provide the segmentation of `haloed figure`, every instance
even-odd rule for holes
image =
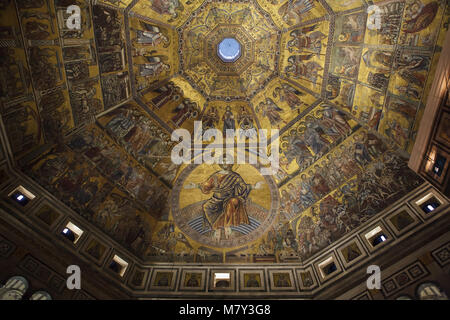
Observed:
[[[210,176],[207,180],[200,184],[190,183],[184,187],[188,189],[195,188],[200,188],[201,192],[205,194],[213,193],[212,197],[203,204],[203,210],[205,222],[209,225],[214,232],[214,237],[218,242],[221,237],[221,230],[224,229],[225,238],[228,239],[232,232],[231,227],[236,227],[243,224],[250,224],[249,218],[247,213],[246,202],[252,189],[260,189],[262,182],[258,182],[254,185],[247,184],[241,176],[232,170],[233,164],[220,164],[221,170],[216,172]]]
[[[231,107],[227,105],[226,110],[222,118],[223,122],[223,136],[226,137],[227,135],[227,130],[232,130],[234,131],[236,129],[235,124],[235,118],[231,110]]]

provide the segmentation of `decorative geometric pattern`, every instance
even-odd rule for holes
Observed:
[[[0,236],[0,257],[5,258],[9,257],[14,251],[15,251],[16,247],[13,243],[7,240]]]
[[[61,276],[37,259],[30,255],[26,255],[19,264],[19,268],[20,268],[35,278],[44,283],[48,285],[49,288],[58,292],[62,292],[64,289],[66,284],[65,279]]]
[[[429,272],[424,265],[420,261],[416,261],[399,271],[395,274],[382,281],[382,285],[381,292],[386,298],[392,295],[397,292],[403,288],[412,284],[429,274]]]
[[[433,257],[440,266],[443,267],[450,263],[450,242],[432,251],[431,253]]]

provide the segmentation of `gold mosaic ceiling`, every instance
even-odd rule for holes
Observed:
[[[148,261],[177,262],[227,262],[239,256],[242,261],[253,262],[259,259],[276,262],[304,261],[370,219],[422,182],[406,166],[406,157],[411,152],[448,25],[448,8],[445,1],[421,0],[387,1],[341,0],[255,0],[235,1],[197,0],[99,1],[95,6],[84,0],[75,0],[81,9],[81,30],[67,30],[65,9],[73,0],[1,0],[1,110],[1,114],[18,166],[50,193],[132,253]],[[235,166],[233,176],[237,185],[259,186],[244,195],[248,217],[239,225],[216,232],[201,225],[203,215],[213,216],[214,210],[206,212],[202,205],[211,201],[213,194],[207,185],[220,168],[212,165],[179,166],[172,163],[169,156],[174,144],[169,136],[175,128],[185,128],[192,132],[195,120],[203,120],[203,128],[280,129],[280,169],[275,175],[262,177],[257,169],[260,164]],[[241,57],[232,63],[220,61],[217,55],[217,44],[225,37],[236,38],[241,45]],[[202,187],[189,189],[192,184]]]
[[[200,91],[208,99],[237,99],[248,100],[259,91],[265,88],[268,82],[277,75],[280,37],[281,33],[268,18],[264,17],[253,3],[230,3],[222,8],[216,3],[209,3],[194,12],[192,17],[185,22],[180,29],[180,48],[181,54],[180,65],[181,73],[193,87]],[[235,38],[241,45],[241,56],[233,63],[222,62],[218,55],[217,48],[221,40],[228,37]]]
[[[432,78],[427,76],[439,55],[439,45],[444,37],[442,15],[445,10],[445,1],[368,1],[359,0],[337,1],[256,1],[250,1],[170,1],[138,2],[131,8],[130,16],[140,20],[130,18],[130,23],[138,28],[157,28],[167,41],[156,40],[152,48],[154,56],[165,61],[166,68],[161,67],[152,75],[142,78],[135,65],[145,62],[140,58],[134,59],[138,95],[142,95],[144,102],[151,101],[152,93],[140,92],[141,82],[151,84],[164,78],[182,88],[184,96],[193,101],[199,101],[198,108],[208,115],[208,106],[224,101],[239,100],[246,101],[255,112],[256,122],[263,128],[277,127],[281,129],[310,105],[322,98],[339,107],[407,152],[411,151]],[[243,55],[231,68],[231,73],[224,72],[231,64],[219,61],[215,47],[221,38],[220,34],[244,38]],[[145,46],[136,45],[135,51],[145,50]],[[368,9],[373,4],[380,6]]]

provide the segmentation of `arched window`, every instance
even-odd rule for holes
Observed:
[[[52,298],[50,294],[44,291],[38,291],[34,293],[33,294],[30,298],[30,300],[52,300]]]
[[[20,276],[14,276],[7,280],[6,284],[2,287],[0,289],[0,300],[21,300],[23,296],[29,287],[28,282],[24,277]]]
[[[440,289],[436,284],[429,282],[425,282],[427,283],[423,283],[418,287],[417,292],[418,297],[422,300],[448,300],[446,294],[442,291]]]

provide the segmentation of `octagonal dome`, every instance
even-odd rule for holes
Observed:
[[[285,263],[295,262],[303,268],[328,250],[356,235],[371,219],[416,188],[422,181],[409,170],[402,156],[411,152],[430,91],[446,30],[446,1],[417,0],[413,6],[404,1],[330,0],[122,0],[77,1],[82,11],[81,30],[66,30],[65,0],[55,0],[48,7],[45,1],[3,1],[3,63],[0,117],[10,144],[5,150],[0,174],[3,188],[14,180],[35,183],[31,189],[39,192],[33,210],[48,202],[57,208],[60,216],[75,218],[85,227],[85,238],[94,230],[97,244],[82,246],[83,254],[97,247],[117,247],[131,259],[147,263],[218,263],[234,261]],[[175,165],[170,157],[175,145],[170,135],[179,127],[193,134],[195,121],[201,121],[204,129],[253,129],[257,132],[279,130],[268,142],[279,141],[280,170],[268,178],[258,175],[259,164],[232,167],[247,185],[263,187],[249,190],[245,205],[249,221],[224,232],[204,219],[203,204],[213,197],[213,192],[185,187],[204,183],[221,168],[213,165]],[[380,8],[380,29],[371,28],[372,12],[367,10],[372,3]],[[2,168],[14,168],[14,172],[4,179]],[[100,253],[94,260],[106,266]]]

